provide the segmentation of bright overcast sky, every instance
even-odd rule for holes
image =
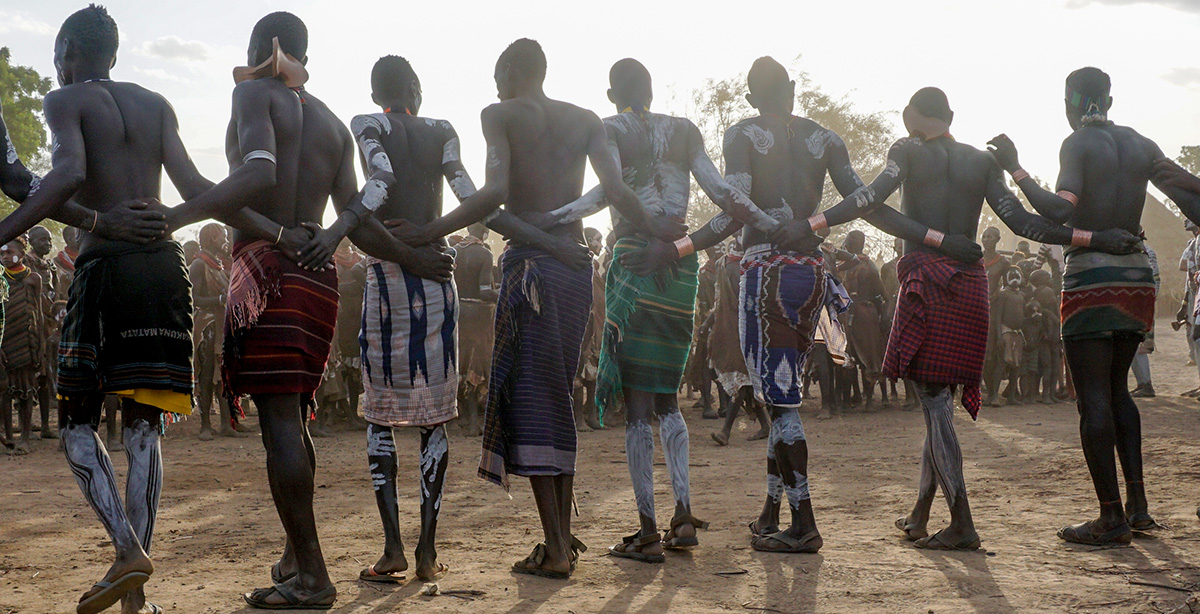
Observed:
[[[1063,115],[1063,79],[1073,68],[1097,65],[1114,78],[1112,120],[1138,128],[1174,157],[1182,145],[1200,144],[1200,54],[1191,48],[1200,29],[1200,0],[1018,0],[979,2],[929,0],[717,3],[671,0],[640,3],[537,1],[467,1],[396,8],[395,4],[354,0],[281,2],[264,0],[180,2],[114,0],[107,5],[122,35],[114,79],[135,81],[166,96],[177,109],[185,142],[203,174],[216,181],[226,175],[222,139],[229,114],[232,67],[244,64],[248,37],[256,19],[276,9],[293,11],[309,25],[309,89],[347,122],[355,114],[379,111],[370,101],[369,73],[380,55],[397,54],[409,58],[423,83],[423,115],[450,120],[462,136],[464,161],[481,183],[483,150],[478,111],[496,99],[492,73],[497,55],[516,37],[539,39],[549,59],[546,93],[608,115],[614,112],[606,97],[608,67],[623,56],[640,59],[655,77],[656,109],[681,110],[689,92],[709,78],[728,78],[745,72],[757,56],[768,55],[808,72],[815,83],[834,96],[847,95],[860,111],[888,111],[899,131],[899,112],[915,89],[932,84],[946,90],[956,115],[953,131],[958,140],[981,147],[995,134],[1006,131],[1018,145],[1024,167],[1050,181],[1057,171],[1057,150],[1069,130]],[[53,38],[65,17],[85,4],[58,0],[0,1],[0,45],[11,47],[13,61],[53,77]],[[163,200],[178,198],[168,186]]]

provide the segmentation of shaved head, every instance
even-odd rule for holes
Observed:
[[[639,107],[641,111],[649,108],[652,99],[651,77],[649,72],[641,62],[631,58],[625,58],[617,62],[611,67],[609,75],[610,86],[609,99],[620,107]]]
[[[754,62],[747,76],[747,83],[749,90],[752,94],[771,94],[784,84],[791,82],[786,69],[774,59],[768,56],[762,56]]]

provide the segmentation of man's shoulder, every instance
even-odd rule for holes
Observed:
[[[305,121],[316,118],[327,123],[328,127],[344,134],[349,134],[348,129],[341,119],[321,100],[305,90],[303,95],[304,99],[303,104]]]
[[[437,130],[443,132],[453,131],[454,129],[450,122],[446,120],[426,117],[420,117],[416,119],[419,119],[425,127]]]
[[[389,134],[392,129],[392,123],[389,117],[384,113],[372,113],[356,115],[351,119],[350,128],[356,134],[360,134],[367,129],[373,129],[382,134]]]

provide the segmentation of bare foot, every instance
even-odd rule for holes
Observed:
[[[202,427],[197,438],[201,441],[210,441],[214,439],[215,433],[211,427]]]
[[[827,420],[833,417],[831,412],[828,407],[823,407],[818,414],[817,417],[818,420]]]
[[[728,442],[729,435],[723,432],[718,433],[714,432],[710,434],[712,439],[720,446],[728,446],[729,440]]]
[[[13,455],[20,456],[30,454],[31,450],[30,444],[28,439],[23,438],[15,444],[13,451]]]
[[[251,434],[247,432],[235,430],[231,428],[227,427],[223,427],[220,433],[221,437],[236,438],[243,438],[251,436]]]
[[[402,572],[409,570],[409,564],[402,551],[398,556],[389,555],[385,552],[373,566],[376,573],[383,574]]]
[[[769,436],[769,428],[764,428],[760,427],[759,431],[758,431],[747,438],[747,441],[755,441],[765,439]]]
[[[109,438],[106,442],[106,447],[109,452],[118,452],[124,450],[124,446],[120,439],[116,438]]]
[[[41,438],[51,440],[59,438],[58,433],[48,427],[46,427],[41,430]]]
[[[437,562],[436,554],[430,557],[420,557],[417,564],[416,573],[418,579],[425,582],[429,582],[437,580],[446,575],[450,571],[447,565]]]
[[[925,523],[920,523],[910,520],[911,516],[905,516],[895,520],[895,525],[905,536],[909,541],[915,541],[927,537],[928,533]]]

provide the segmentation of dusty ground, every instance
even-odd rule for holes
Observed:
[[[528,485],[518,480],[509,501],[502,490],[475,478],[479,441],[452,432],[452,456],[440,533],[440,555],[454,569],[440,587],[486,591],[476,602],[419,596],[420,582],[385,590],[355,581],[359,570],[378,556],[382,539],[366,466],[363,433],[347,433],[317,441],[319,464],[317,509],[323,548],[340,592],[336,612],[667,612],[1165,612],[1180,607],[1200,584],[1200,524],[1197,520],[1200,405],[1176,395],[1197,384],[1196,370],[1186,367],[1182,334],[1168,334],[1164,321],[1153,366],[1160,397],[1142,403],[1147,487],[1153,513],[1166,529],[1138,537],[1131,548],[1101,550],[1064,545],[1053,533],[1058,526],[1087,519],[1096,507],[1078,443],[1076,415],[1072,404],[985,409],[977,424],[960,411],[957,425],[964,449],[971,501],[986,553],[940,554],[917,551],[899,537],[891,522],[907,510],[914,493],[923,428],[920,414],[888,411],[818,422],[806,413],[814,504],[826,545],[819,555],[769,555],[750,551],[745,525],[759,510],[764,490],[764,443],[745,443],[745,429],[728,449],[713,446],[708,433],[718,426],[690,410],[694,511],[713,525],[692,554],[669,554],[666,565],[654,566],[602,556],[606,548],[635,529],[635,506],[624,463],[622,430],[583,434],[576,487],[580,513],[576,533],[592,547],[569,583],[512,575],[508,568],[541,538]],[[268,584],[268,568],[280,551],[283,536],[267,490],[262,447],[256,438],[197,442],[197,420],[173,427],[164,445],[166,479],[154,550],[157,571],[147,591],[168,612],[242,612],[241,592]],[[107,568],[113,553],[101,526],[82,498],[53,442],[38,442],[33,456],[0,458],[0,614],[73,611],[74,601]],[[410,547],[418,531],[416,470],[402,485],[402,521]],[[672,504],[664,466],[658,468],[660,521],[666,522]],[[402,466],[416,467],[416,432],[401,437]],[[945,523],[947,514],[940,498],[935,506],[933,524]],[[119,474],[125,469],[124,454],[113,458]]]

